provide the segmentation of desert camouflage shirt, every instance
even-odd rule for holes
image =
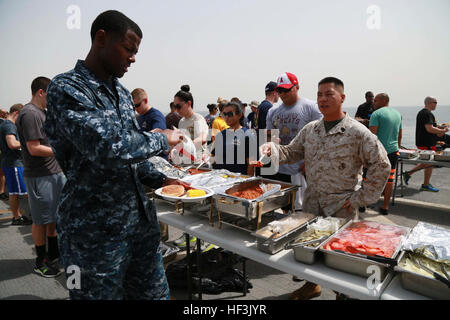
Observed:
[[[113,90],[88,70],[83,61],[78,61],[74,69],[66,73],[56,76],[51,82],[47,91],[47,113],[44,127],[56,158],[68,180],[62,192],[58,210],[57,225],[58,233],[62,235],[66,233],[82,235],[88,241],[101,236],[120,238],[126,236],[137,225],[144,214],[151,221],[156,221],[155,209],[152,203],[145,195],[142,184],[157,188],[162,184],[165,176],[154,169],[150,162],[145,160],[152,156],[169,149],[167,138],[163,134],[142,132],[137,123],[130,93],[114,78],[113,83]]]
[[[322,211],[327,216],[332,215],[341,209],[348,198],[353,208],[368,205],[375,202],[379,199],[389,175],[391,166],[384,148],[378,140],[377,136],[372,134],[365,126],[346,115],[344,119],[326,133],[323,119],[312,122],[306,125],[292,141],[289,145],[281,146],[276,145],[275,149],[272,148],[274,162],[278,158],[281,163],[292,163],[297,162],[301,159],[305,159],[306,167],[306,177],[308,184],[304,194],[303,211],[317,214]],[[368,168],[367,180],[362,183],[362,188],[356,191],[357,184],[361,174],[363,166]]]

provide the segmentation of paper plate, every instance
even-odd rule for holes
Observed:
[[[192,187],[194,188],[204,190],[206,193],[206,195],[197,197],[187,197],[187,193],[180,197],[171,196],[162,194],[162,188],[157,189],[155,192],[156,194],[166,200],[174,202],[176,201],[189,202],[199,202],[204,199],[211,197],[214,193],[214,191],[208,188],[202,187]]]

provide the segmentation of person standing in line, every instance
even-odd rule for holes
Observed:
[[[266,126],[267,114],[274,104],[278,102],[279,96],[278,92],[276,90],[277,86],[277,82],[271,81],[265,86],[265,98],[258,107],[258,119],[257,123],[258,129],[266,129]]]
[[[58,261],[59,253],[57,234],[56,229],[57,209],[61,191],[66,181],[61,169],[55,158],[54,154],[44,130],[44,123],[46,118],[47,96],[47,91],[50,79],[43,77],[37,77],[31,83],[32,98],[30,103],[26,104],[19,113],[16,124],[21,146],[24,165],[23,175],[28,196],[28,201],[33,222],[32,227],[32,234],[37,255],[34,272],[41,276],[49,278],[58,276],[61,272]]]
[[[366,95],[365,96],[366,102],[358,106],[358,107],[357,111],[355,115],[355,119],[363,124],[367,127],[369,126],[370,117],[374,110],[373,103],[374,105],[374,96],[373,92],[369,91],[364,94]]]
[[[272,131],[274,129],[279,130],[280,145],[288,145],[296,136],[303,127],[310,122],[323,118],[319,110],[316,102],[299,96],[299,82],[297,77],[291,73],[284,73],[278,77],[276,90],[283,103],[271,113],[271,117],[267,119],[267,129]],[[269,178],[299,185],[299,189],[296,196],[295,207],[296,210],[302,210],[303,195],[307,185],[306,179],[302,173],[303,161],[293,164],[281,164],[277,173]],[[289,208],[286,205],[285,209]]]
[[[249,128],[252,129],[257,129],[258,111],[259,102],[254,100],[250,102],[250,107],[252,112],[247,116],[247,119],[249,124]]]
[[[379,211],[383,216],[388,214],[389,201],[392,194],[396,167],[399,155],[399,148],[401,144],[402,136],[402,116],[398,111],[392,108],[389,108],[389,96],[385,93],[376,94],[373,105],[374,111],[371,116],[369,126],[369,130],[377,136],[383,145],[387,153],[391,166],[391,171],[386,185],[384,191],[384,202]]]
[[[376,136],[371,133],[366,127],[343,112],[342,105],[345,100],[344,85],[342,81],[334,77],[328,77],[321,80],[318,85],[317,101],[320,112],[324,115],[322,119],[308,123],[288,145],[280,145],[273,142],[263,144],[260,148],[260,153],[270,157],[274,163],[296,163],[300,160],[305,160],[305,169],[308,182],[304,197],[303,211],[321,216],[332,216],[357,219],[357,212],[355,208],[377,202],[387,181],[390,171],[390,164],[385,149]],[[320,286],[308,281],[305,285],[291,294],[291,299],[298,300],[305,300],[320,296],[321,292]],[[361,189],[357,188],[363,165],[368,169],[367,180],[363,182]],[[343,294],[337,294],[336,299],[343,299]]]
[[[212,128],[212,124],[214,120],[215,119],[218,112],[218,109],[216,104],[208,104],[207,107],[209,111],[209,114],[205,116],[205,119],[207,123],[209,128],[211,129]]]
[[[215,143],[215,147],[211,153],[213,157],[210,162],[214,162],[212,166],[215,169],[225,169],[229,171],[251,176],[253,175],[253,167],[249,165],[250,160],[250,147],[255,145],[256,141],[256,137],[251,133],[249,129],[244,126],[244,113],[242,106],[239,102],[228,102],[223,109],[223,114],[229,127],[229,128],[222,131],[216,136]]]
[[[0,167],[0,200],[8,200],[8,195],[5,194],[5,187],[6,181],[5,176],[2,169]],[[6,110],[2,109],[0,109],[0,125],[6,118],[8,113]],[[1,163],[2,154],[0,151],[0,161]]]
[[[433,113],[437,106],[437,99],[428,95],[424,101],[424,108],[417,114],[416,121],[416,145],[419,150],[437,150],[436,146],[439,140],[445,139],[446,135],[444,134],[449,131],[449,127],[439,128],[437,125],[435,117]],[[440,190],[432,186],[430,182],[433,170],[433,165],[423,164],[418,164],[409,171],[403,172],[403,179],[407,185],[413,173],[418,171],[424,169],[424,181],[419,190],[426,191],[437,192]]]
[[[218,102],[219,114],[212,123],[211,132],[212,141],[214,141],[215,135],[224,130],[228,128],[228,126],[223,116],[223,112],[224,106],[229,102],[219,97],[217,101]]]
[[[47,90],[48,108],[45,128],[56,157],[68,179],[60,197],[57,224],[62,263],[66,269],[72,265],[79,266],[82,286],[69,289],[70,299],[169,299],[169,290],[164,270],[160,244],[160,232],[154,204],[145,194],[143,184],[155,189],[165,185],[180,184],[178,180],[170,179],[155,169],[148,159],[164,151],[168,153],[170,146],[181,142],[181,133],[167,129],[160,132],[145,132],[139,129],[130,92],[120,84],[118,78],[122,78],[136,58],[143,34],[138,25],[123,14],[115,10],[108,10],[97,16],[91,26],[91,48],[85,60],[78,60],[74,69],[53,78]]]
[[[170,108],[171,112],[167,114],[165,118],[166,120],[166,128],[170,129],[174,129],[178,128],[179,122],[180,121],[182,117],[177,113],[173,102],[170,103]]]
[[[157,128],[163,130],[167,129],[166,125],[166,121],[164,116],[157,108],[153,107],[149,104],[148,96],[144,89],[136,88],[131,93],[133,100],[135,110],[138,114],[137,120],[139,125],[141,129],[147,132]]]
[[[195,162],[200,162],[203,154],[206,150],[208,133],[208,126],[203,116],[193,111],[194,101],[192,94],[191,95],[189,85],[183,85],[180,91],[177,92],[174,97],[174,104],[177,111],[183,118],[179,121],[179,129],[183,131],[193,141],[195,148]]]
[[[9,204],[13,214],[12,225],[28,225],[33,224],[31,220],[21,214],[20,210],[19,201],[19,196],[27,196],[26,188],[23,177],[23,164],[21,152],[21,146],[18,140],[17,131],[15,124],[19,113],[23,106],[22,104],[16,104],[11,107],[6,119],[0,126],[0,147],[3,155],[1,163],[2,170],[5,173],[6,183],[8,187],[9,195]]]

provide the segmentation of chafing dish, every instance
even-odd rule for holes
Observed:
[[[224,192],[217,192],[213,197],[214,204],[218,212],[219,220],[219,228],[220,226],[220,216],[221,212],[232,214],[244,217],[249,220],[256,218],[258,218],[258,222],[260,222],[262,214],[279,209],[287,205],[291,205],[291,211],[294,212],[295,198],[296,192],[298,189],[298,185],[291,184],[274,180],[260,178],[235,184]],[[269,196],[263,199],[253,199],[253,200],[236,197],[226,193],[228,192],[238,191],[257,186],[262,183],[265,184],[277,184],[281,185],[281,190],[275,194]]]

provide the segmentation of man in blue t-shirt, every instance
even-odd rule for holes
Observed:
[[[270,109],[273,105],[273,104],[278,102],[279,96],[277,90],[276,92],[277,83],[272,81],[266,85],[265,90],[265,100],[261,102],[262,103],[258,106],[257,125],[258,129],[266,129],[266,120],[267,114]]]
[[[151,106],[150,106],[146,92],[140,88],[136,88],[131,93],[133,100],[135,111],[140,115],[136,118],[142,130],[148,132],[155,129],[159,129],[163,130],[167,129],[166,126],[166,121],[164,115],[157,109]]]
[[[28,225],[32,223],[32,221],[26,217],[21,215],[19,204],[19,196],[26,196],[27,192],[23,176],[24,167],[21,152],[21,146],[18,138],[17,129],[15,124],[19,113],[23,108],[23,104],[16,104],[11,107],[6,119],[0,124],[0,148],[2,153],[1,166],[6,178],[6,183],[8,187],[9,195],[9,204],[13,214],[12,225]]]

